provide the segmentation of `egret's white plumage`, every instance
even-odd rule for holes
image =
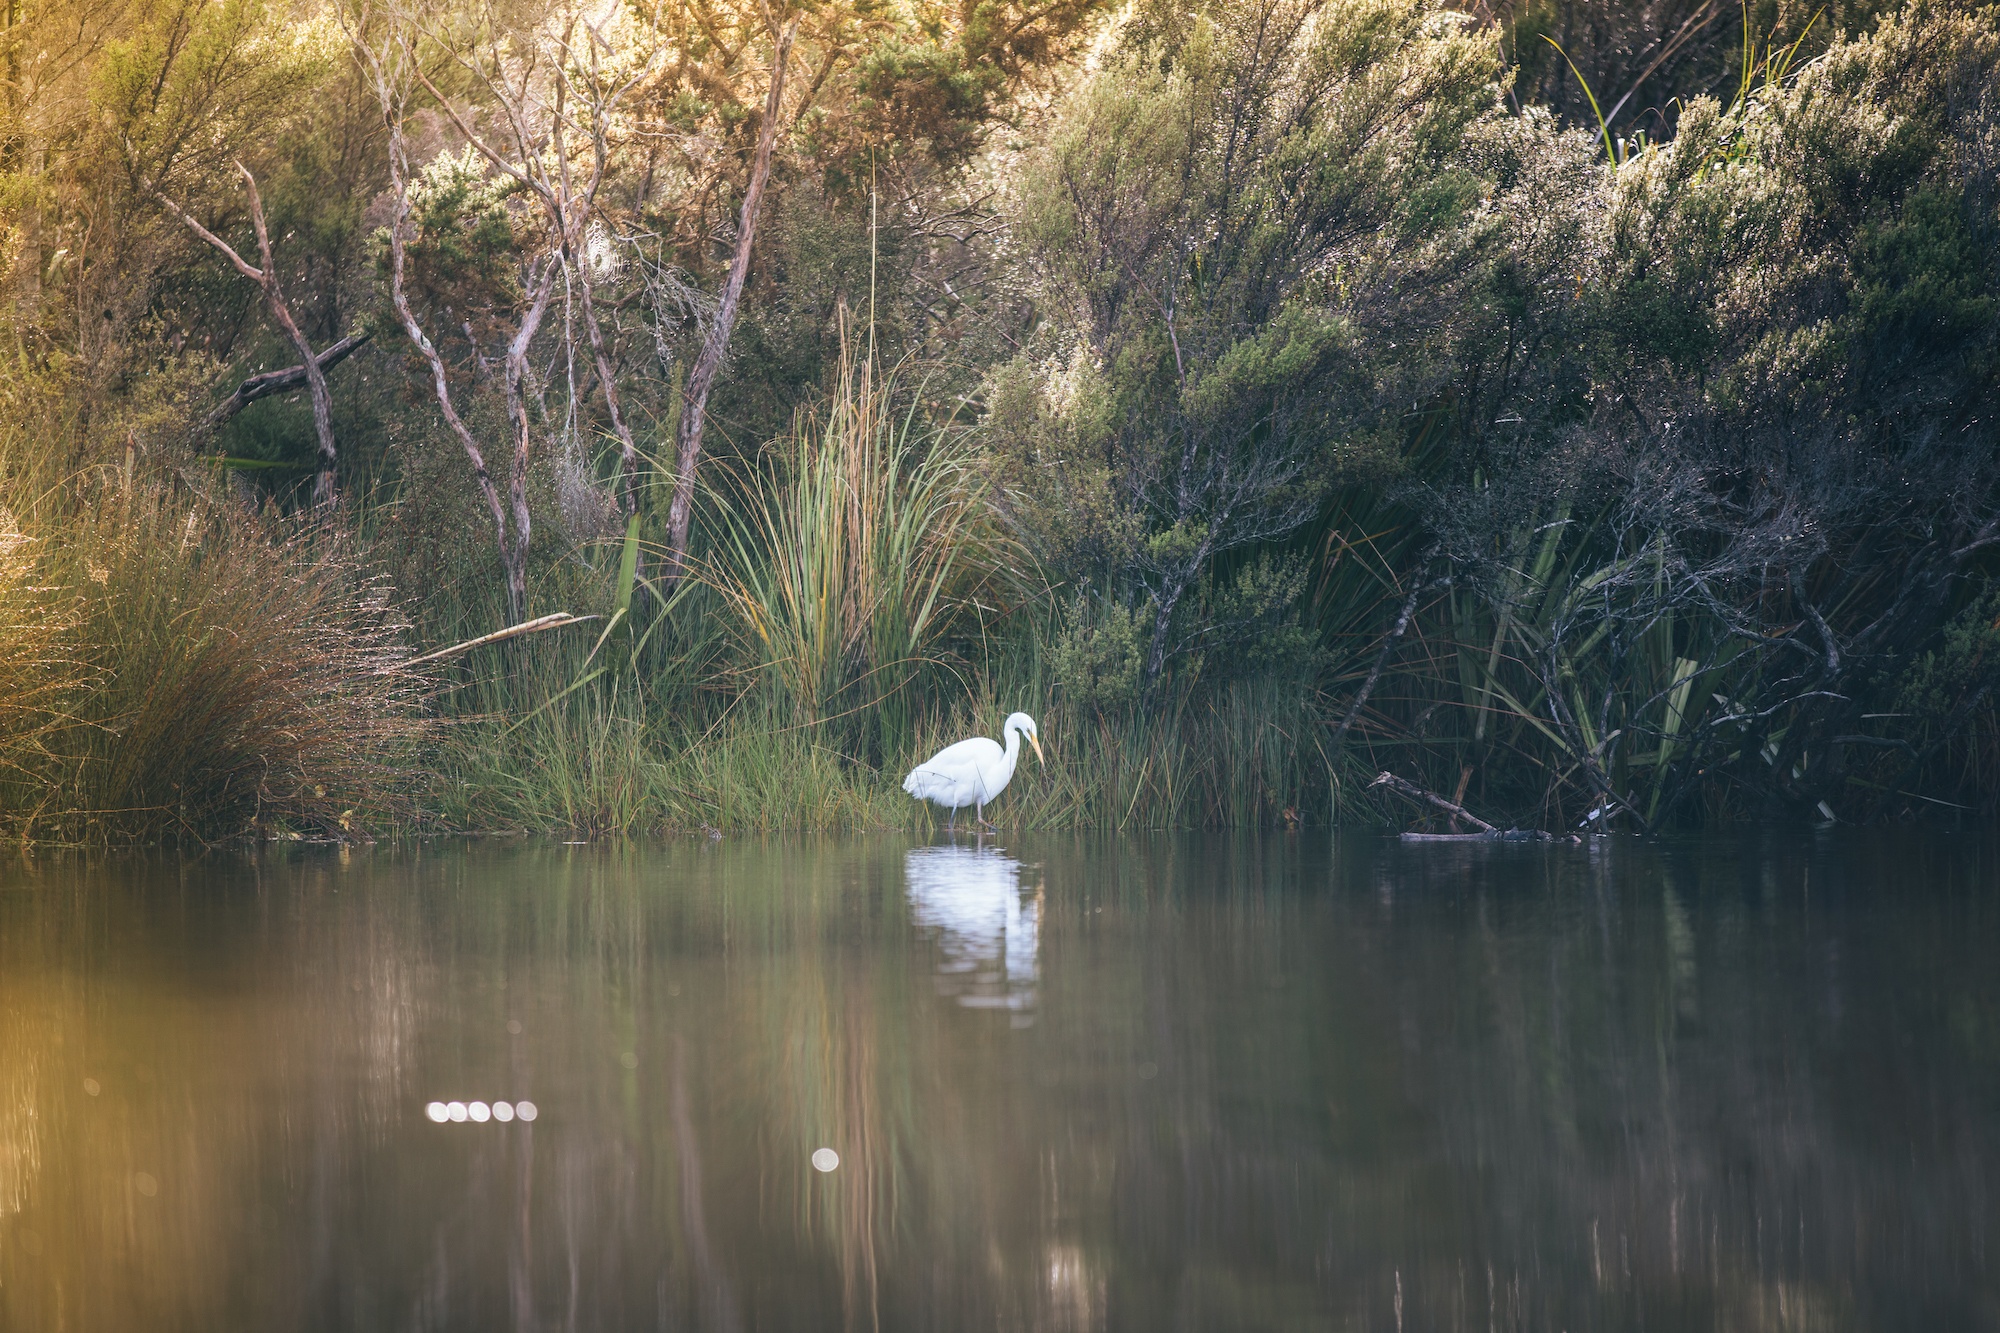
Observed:
[[[902,788],[916,799],[929,801],[952,812],[952,821],[958,809],[973,805],[978,822],[991,828],[983,818],[983,805],[994,799],[1009,784],[1017,766],[1021,738],[1025,735],[1042,760],[1036,724],[1025,712],[1011,714],[1003,724],[1006,746],[984,737],[972,738],[944,748],[909,773]]]

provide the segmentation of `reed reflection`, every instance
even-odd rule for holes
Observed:
[[[1998,843],[1630,844],[1589,851],[1193,838],[1042,841],[1029,854],[878,839],[558,853],[528,845],[258,863],[232,886],[220,857],[190,877],[80,870],[48,894],[0,893],[0,1330],[182,1330],[924,1329],[1393,1328],[1685,1328],[1758,1330],[1988,1327],[2000,1293],[1987,1237],[2000,1233],[2000,1012]]]
[[[966,1007],[1012,1009],[1021,1025],[1031,1022],[1037,983],[1041,902],[1039,890],[1023,891],[1020,862],[995,847],[947,845],[912,848],[905,857],[905,877],[912,918],[921,930],[933,937],[943,958],[937,969],[937,989]]]

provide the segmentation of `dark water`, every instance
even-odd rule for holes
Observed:
[[[246,860],[23,864],[0,878],[0,1329],[17,1330],[1993,1329],[2000,1326],[2000,847],[1963,836],[1766,836],[1579,848],[1401,846],[1374,838],[1006,839],[981,849],[880,840],[612,848],[540,845],[274,854]],[[428,1102],[526,1102],[536,1120],[432,1123]]]

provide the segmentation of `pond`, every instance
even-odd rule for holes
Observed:
[[[524,842],[277,850],[235,858],[18,861],[0,877],[0,1328],[11,1330],[634,1330],[1833,1329],[1994,1327],[2000,1303],[2000,846],[1982,836],[1836,832],[1557,846],[1406,845],[1369,835],[786,840],[616,846]]]

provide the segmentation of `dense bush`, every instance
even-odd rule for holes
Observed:
[[[1993,810],[2000,799],[1994,573],[1999,556],[2000,16],[1965,4],[1856,5],[1824,17],[1753,5],[1729,23],[1670,6],[1518,6],[1489,21],[1421,0],[1239,0],[938,11],[626,7],[576,42],[565,13],[181,0],[94,7],[75,24],[32,4],[19,31],[63,57],[8,94],[0,156],[12,329],[0,387],[10,446],[0,538],[0,779],[16,826],[59,838],[220,834],[262,823],[337,831],[403,816],[490,827],[840,826],[912,817],[893,780],[928,749],[1026,707],[1054,745],[1009,798],[1023,820],[1110,825],[1404,818],[1366,786],[1385,767],[1502,820],[1647,829],[1720,817],[1877,819]],[[366,333],[328,368],[341,504],[311,509],[317,431],[300,390],[253,379],[293,361],[273,287],[313,347]],[[696,367],[718,368],[686,562],[669,546]],[[587,618],[446,657],[426,704],[406,659],[499,629],[512,608]],[[239,160],[264,191],[265,255]],[[746,212],[766,141],[769,194]],[[217,243],[266,267],[248,283]]]

